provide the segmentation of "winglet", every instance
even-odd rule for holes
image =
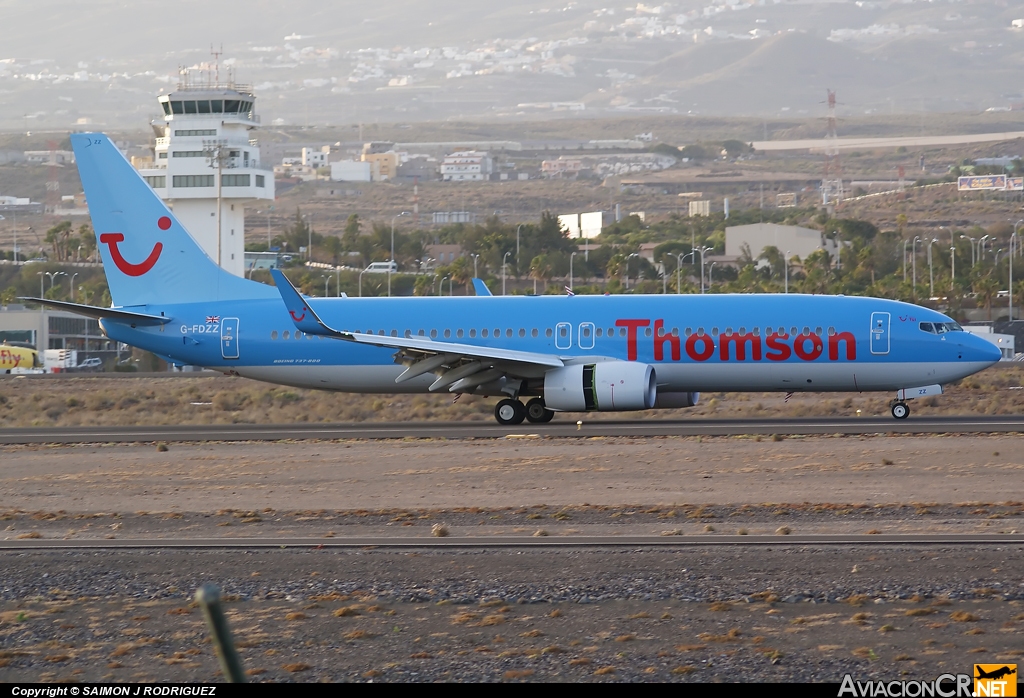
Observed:
[[[492,296],[492,294],[483,280],[475,277],[472,280],[474,291],[476,296]]]
[[[271,269],[270,272],[292,320],[298,330],[308,334],[349,338],[347,334],[336,331],[329,327],[319,318],[306,301],[288,279],[283,272],[277,269]]]

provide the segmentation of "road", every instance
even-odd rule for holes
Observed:
[[[686,536],[614,535],[541,537],[525,536],[484,536],[437,538],[431,537],[359,536],[337,539],[311,538],[253,538],[91,539],[64,540],[46,539],[1,540],[0,550],[57,550],[168,549],[179,548],[235,550],[301,548],[418,549],[615,548],[656,547],[667,548],[714,546],[783,546],[978,545],[995,546],[1024,544],[1024,534],[821,534],[817,535],[716,535]]]
[[[898,137],[854,138],[839,138],[832,144],[839,149],[865,149],[907,147],[954,145],[1014,140],[1024,138],[1024,131],[1010,132],[940,136]],[[762,151],[806,150],[824,150],[827,143],[825,139],[801,139],[799,140],[757,141],[752,143],[755,150]]]
[[[102,427],[24,428],[0,430],[0,445],[50,443],[58,444],[103,443],[311,440],[431,438],[463,439],[542,436],[547,437],[579,437],[678,436],[859,434],[880,433],[910,434],[973,433],[1024,433],[1024,415],[914,417],[901,421],[886,417],[832,418],[677,420],[587,420],[585,414],[581,425],[569,420],[540,425],[502,426],[487,422],[425,423],[373,423],[268,425],[258,424]]]

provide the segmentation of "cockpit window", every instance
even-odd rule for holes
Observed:
[[[922,322],[918,324],[921,331],[936,334],[943,334],[948,332],[963,331],[962,327],[957,322],[945,322],[941,323],[937,322],[933,323],[929,322]]]

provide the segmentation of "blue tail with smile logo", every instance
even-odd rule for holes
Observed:
[[[235,276],[220,268],[202,249],[176,219],[173,214],[105,134],[85,133],[70,135],[114,306],[122,307],[278,297],[277,292],[271,287]]]

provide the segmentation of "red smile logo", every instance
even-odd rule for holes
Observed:
[[[295,322],[301,322],[305,317],[307,308],[304,307],[301,316],[296,317],[296,311],[289,311],[289,313]]]
[[[128,262],[121,253],[117,245],[126,238],[120,233],[102,233],[100,237],[101,244],[107,244],[112,258],[115,264],[120,271],[128,276],[137,277],[145,274],[151,270],[157,261],[162,251],[163,246],[161,242],[157,242],[148,256],[143,262],[136,264]],[[171,226],[171,221],[168,217],[164,216],[158,220],[158,227],[162,230],[166,230]]]

